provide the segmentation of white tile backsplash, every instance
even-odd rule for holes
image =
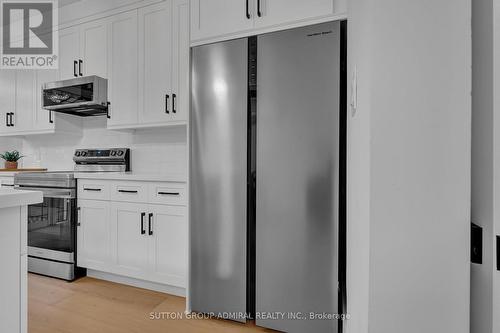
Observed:
[[[182,126],[177,127],[146,129],[127,131],[113,131],[105,129],[106,119],[102,117],[84,118],[83,125],[83,137],[73,137],[53,135],[30,137],[24,138],[19,149],[26,156],[23,160],[22,167],[45,167],[51,170],[73,170],[72,156],[76,148],[100,148],[123,147],[131,149],[131,170],[138,173],[153,173],[157,174],[172,173],[187,174],[187,137],[186,128]]]

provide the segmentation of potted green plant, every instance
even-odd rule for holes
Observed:
[[[23,156],[16,150],[12,151],[8,151],[2,154],[0,154],[0,158],[4,159],[5,161],[5,168],[8,169],[17,169],[18,165],[18,162]]]

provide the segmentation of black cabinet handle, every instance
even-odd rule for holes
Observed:
[[[170,113],[168,109],[169,99],[170,96],[168,95],[170,94],[166,94],[165,97],[165,113],[169,114]]]
[[[143,236],[146,232],[144,226],[144,218],[146,214],[147,213],[143,212],[141,214],[141,233]]]
[[[107,105],[106,111],[106,115],[107,119],[110,119],[111,117],[109,111],[109,107],[111,103],[108,101],[106,107]]]
[[[172,112],[175,113],[176,113],[176,98],[177,98],[176,94],[173,94],[172,97]]]
[[[5,121],[6,127],[10,127],[9,122],[9,113],[6,113],[6,117]]]
[[[49,111],[49,123],[52,123],[50,124],[54,123],[52,117],[52,111]]]
[[[137,194],[138,192],[139,191],[127,190],[118,190],[118,192],[124,193],[128,193]]]
[[[75,59],[74,62],[74,69],[73,67],[74,71],[74,76],[77,77],[78,77],[77,71],[76,67],[78,63]]]
[[[149,221],[148,220],[149,224],[148,222],[149,228],[149,235],[153,235],[152,224],[153,213],[149,213],[148,217]]]
[[[177,196],[181,194],[178,192],[158,192],[158,195],[170,195]]]
[[[9,123],[11,127],[14,127],[15,126],[13,121],[13,117],[14,113],[12,112],[10,113],[9,114]]]
[[[261,6],[261,0],[257,0],[257,13],[258,17],[262,17]]]
[[[100,192],[101,190],[102,189],[92,188],[85,188],[82,190],[87,191],[91,191]]]
[[[249,12],[249,0],[246,0],[246,16],[248,20],[249,18],[250,20],[251,16]]]
[[[80,58],[78,62],[79,64],[79,75],[82,76],[83,76],[82,72],[82,68],[83,62]]]

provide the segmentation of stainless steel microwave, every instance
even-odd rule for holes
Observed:
[[[107,115],[108,106],[107,87],[107,80],[98,76],[87,76],[71,79],[46,83],[42,87],[42,108],[55,112],[59,112],[81,116]]]

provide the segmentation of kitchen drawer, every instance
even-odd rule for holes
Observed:
[[[141,203],[147,203],[148,196],[147,183],[127,181],[122,182],[113,182],[111,192],[111,200],[114,201],[126,202]]]
[[[187,200],[186,196],[187,196],[186,183],[177,183],[173,182],[171,183],[158,183],[160,184],[152,183],[149,186],[149,202],[153,204],[186,205]]]
[[[101,180],[78,180],[78,199],[103,200],[110,200],[110,182],[104,182]]]

